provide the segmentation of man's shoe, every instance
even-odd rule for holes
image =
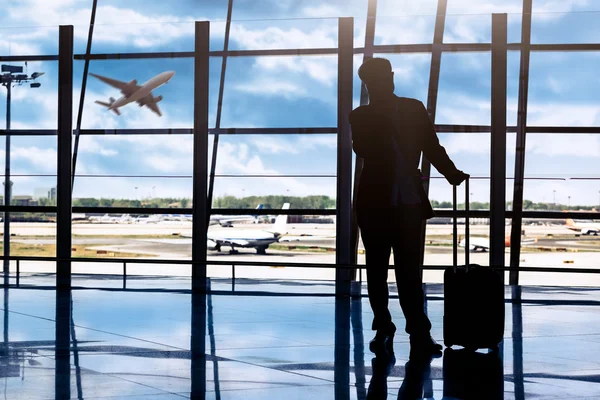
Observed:
[[[370,351],[378,356],[385,355],[394,356],[393,343],[394,333],[380,332],[378,331],[374,338],[370,341],[369,347]]]
[[[436,357],[442,355],[442,346],[435,341],[430,335],[426,335],[422,336],[411,336],[410,339],[411,350],[410,353],[411,358],[414,357]]]

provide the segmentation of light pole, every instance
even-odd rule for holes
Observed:
[[[556,190],[553,190],[553,209],[557,208],[556,207]]]
[[[12,183],[10,180],[10,154],[11,140],[10,131],[12,86],[20,86],[29,81],[31,88],[38,88],[42,85],[38,82],[32,82],[45,73],[41,72],[34,72],[30,77],[27,73],[23,74],[23,66],[3,65],[1,67],[0,84],[7,89],[6,115],[5,156],[5,171],[4,194],[4,206],[9,207],[11,199],[11,189]],[[10,215],[7,209],[4,213],[3,253],[4,255],[3,272],[6,279],[9,270],[10,244]]]
[[[571,197],[569,194],[568,199],[568,209],[570,209],[570,201]]]

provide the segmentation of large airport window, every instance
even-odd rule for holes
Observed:
[[[58,53],[58,24],[48,24],[46,20],[40,19],[42,12],[41,10],[34,11],[24,3],[18,3],[11,6],[12,14],[18,16],[19,21],[11,21],[11,25],[5,24],[0,29],[0,35],[3,39],[0,43],[0,54],[4,55],[15,56],[48,55],[54,55]]]
[[[56,257],[56,213],[49,212],[43,213],[11,212],[10,217],[10,252],[11,256],[28,257]],[[34,269],[25,267],[21,272],[39,272]],[[0,247],[3,247],[4,243],[0,241]]]
[[[532,32],[531,43],[536,44],[562,44],[585,43],[597,43],[600,38],[598,32],[594,29],[598,16],[597,7],[591,12],[578,12],[577,8],[586,5],[588,2],[579,2],[574,9],[565,9],[555,12],[548,11],[548,8],[542,9],[538,12],[535,11],[536,3],[534,0],[534,12],[532,15]],[[558,5],[563,4],[562,2],[557,2],[553,5]]]
[[[423,15],[401,15],[396,12],[395,13],[379,16],[377,17],[374,41],[375,45],[418,44],[429,43],[433,40],[435,21],[435,13]]]
[[[403,44],[412,44],[431,43],[434,35],[435,16],[437,11],[437,0],[427,0],[416,2],[397,2],[393,0],[379,0],[377,4],[377,14],[375,34],[375,45]]]
[[[82,129],[102,129],[177,128],[191,128],[193,124],[193,102],[194,94],[193,75],[193,58],[179,59],[121,60],[96,61],[90,63],[82,120]],[[131,104],[124,101],[123,92],[130,94],[143,85],[152,89],[152,93]],[[218,81],[219,71],[217,69],[211,77],[215,85]],[[112,103],[123,105],[114,107]]]
[[[224,97],[222,127],[330,127],[337,126],[337,56],[267,56],[265,57],[237,57],[229,59],[227,67]]]
[[[230,39],[230,50],[271,50],[294,49],[329,48],[338,48],[338,18],[324,18],[310,19],[238,21],[233,20],[231,24]]]
[[[16,61],[14,62],[0,62],[2,64],[3,86],[0,92],[0,128],[4,130],[7,126],[7,116],[10,115],[10,129],[17,130],[57,129],[58,112],[56,105],[58,83],[58,63],[53,61]],[[7,109],[8,89],[9,75],[11,84],[10,114]]]
[[[600,85],[594,72],[595,66],[600,65],[600,54],[595,52],[532,52],[531,57],[528,114],[528,126],[597,126],[600,122],[597,116],[599,103],[596,95],[600,89]],[[574,146],[567,146],[574,149]]]
[[[192,244],[192,216],[175,209],[172,214],[153,214],[151,210],[145,213],[118,214],[114,213],[96,214],[74,214],[72,228],[72,256],[78,258],[91,258],[114,259],[115,263],[93,263],[81,262],[78,266],[78,273],[122,274],[123,263],[116,260],[127,259],[134,263],[136,259],[167,260],[183,260],[191,258]],[[171,265],[167,268],[162,264],[163,275],[171,275]],[[157,274],[160,270],[150,268],[153,274]],[[183,271],[179,268],[177,273],[172,275],[178,275]],[[136,274],[131,268],[127,273]],[[190,274],[188,269],[185,275]],[[158,268],[159,264],[154,267]]]
[[[294,175],[335,177],[336,172],[337,144],[337,134],[259,134],[250,135],[220,135],[216,169],[217,174],[225,174],[242,176],[247,175]]]
[[[464,124],[489,125],[491,118],[491,55],[488,51],[480,53],[446,53],[442,54],[436,120],[436,124]]]

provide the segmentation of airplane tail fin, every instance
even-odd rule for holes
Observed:
[[[569,218],[568,220],[567,218],[565,222],[567,226],[575,226],[575,223],[573,219]]]
[[[109,98],[109,102],[95,101],[95,103],[105,107],[111,110],[117,115],[121,115],[120,110],[119,112],[118,108],[111,108],[113,103],[115,102],[115,99],[111,97]]]
[[[278,215],[273,226],[273,231],[280,234],[286,234],[287,232],[287,225],[288,215]],[[282,208],[282,210],[288,210],[290,207],[290,203],[285,203]]]
[[[261,218],[261,215],[253,214],[252,213],[252,217],[254,217],[254,223],[258,223]],[[264,208],[262,207],[265,206],[261,203],[257,205],[256,210],[260,210]]]

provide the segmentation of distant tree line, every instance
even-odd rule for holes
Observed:
[[[290,203],[290,208],[295,209],[330,209],[336,207],[336,200],[326,196],[321,196],[317,195],[300,197],[294,196],[288,196],[272,195],[270,196],[252,196],[240,198],[229,196],[218,197],[213,199],[213,208],[256,208],[259,204],[263,204],[263,208],[270,209],[278,209],[283,207],[284,203]]]
[[[228,196],[214,197],[212,208],[232,208],[249,209],[256,208],[259,204],[263,204],[263,208],[270,209],[280,209],[285,202],[290,203],[290,207],[296,209],[330,209],[336,207],[336,199],[323,195],[303,196],[292,196],[272,195],[270,196],[251,196],[239,198],[234,196]],[[174,197],[162,198],[155,198],[140,200],[101,198],[84,197],[86,198],[73,198],[73,206],[90,207],[121,207],[154,208],[188,208],[192,206],[191,198],[178,198]],[[559,211],[568,210],[576,211],[580,210],[591,211],[599,206],[587,206],[546,203],[538,203],[525,199],[522,206],[526,210]],[[470,202],[470,210],[490,210],[489,202]],[[432,208],[452,209],[452,202],[431,200]],[[39,206],[56,206],[56,200],[43,198],[39,200]],[[512,202],[507,202],[507,209],[512,210]],[[457,208],[464,209],[464,203],[460,203]]]
[[[121,199],[103,198],[95,198],[87,197],[85,198],[74,198],[72,203],[74,207],[135,207],[139,208],[143,207],[146,208],[186,208],[191,207],[191,199],[187,198],[156,198],[140,200]]]
[[[272,196],[251,196],[243,197],[227,196],[215,197],[212,204],[213,208],[244,208],[249,209],[256,208],[260,203],[265,208],[277,209],[283,207],[283,203],[290,203],[290,208],[303,209],[314,209],[319,210],[335,208],[336,204],[335,199],[328,196],[288,196],[274,195]],[[192,200],[184,197],[170,197],[139,200],[82,197],[73,199],[73,207],[132,207],[155,208],[187,208],[192,206]],[[579,210],[590,211],[598,206],[586,206],[545,203],[536,203],[530,200],[523,200],[523,209],[528,210],[556,211],[569,210],[577,211]],[[470,205],[470,210],[490,210],[490,202],[472,201]],[[431,200],[432,208],[452,208],[452,202]],[[56,205],[55,200],[41,199],[40,205]],[[505,204],[508,211],[512,209],[512,202],[510,201]],[[458,208],[465,209],[465,203],[458,203]]]

